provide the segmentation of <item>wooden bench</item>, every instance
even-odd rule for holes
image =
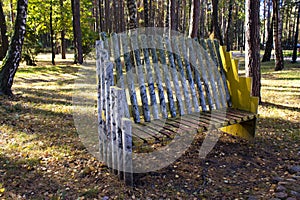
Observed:
[[[232,59],[231,54],[225,51],[225,47],[220,47],[216,41],[206,40],[196,41],[190,38],[179,37],[169,38],[156,35],[137,34],[133,32],[129,35],[123,34],[114,34],[110,37],[103,36],[103,40],[96,42],[96,54],[98,85],[98,113],[100,149],[100,159],[105,163],[128,184],[132,184],[133,177],[132,173],[146,171],[144,162],[151,167],[151,163],[161,161],[155,161],[157,154],[150,159],[146,155],[150,152],[155,152],[169,145],[179,137],[179,144],[175,142],[175,146],[178,150],[178,156],[174,155],[175,160],[182,152],[180,141],[182,139],[182,146],[189,145],[196,133],[219,129],[224,132],[250,139],[254,138],[257,116],[258,98],[250,96],[251,78],[238,77],[238,62]],[[165,148],[163,152],[169,152]]]

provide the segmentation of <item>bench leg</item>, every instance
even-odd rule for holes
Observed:
[[[129,186],[133,186],[133,174],[132,147],[132,129],[131,120],[126,118],[123,118],[122,121],[122,137],[123,145],[122,149],[123,149],[122,155],[123,157],[122,159],[123,169],[122,169],[124,177],[125,184]]]
[[[229,134],[233,135],[238,136],[251,141],[254,139],[256,128],[256,123],[257,119],[255,118],[253,119],[248,121],[242,122],[241,123],[232,125],[221,128],[219,129],[222,131]]]

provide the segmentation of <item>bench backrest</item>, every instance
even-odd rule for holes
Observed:
[[[118,34],[114,34],[108,38],[103,34],[103,41],[98,41],[96,46],[97,54],[97,67],[99,80],[100,108],[102,114],[110,108],[108,104],[110,96],[110,86],[117,86],[123,89],[126,102],[124,105],[125,116],[130,117],[137,123],[148,120],[180,116],[194,112],[207,111],[225,108],[230,106],[230,99],[221,63],[215,41],[205,40],[196,41],[190,38],[178,37],[170,38],[156,35]]]

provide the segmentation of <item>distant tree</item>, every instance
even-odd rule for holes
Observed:
[[[132,29],[133,29],[138,27],[137,16],[137,11],[136,0],[127,0],[127,7],[129,14],[129,27],[127,28]]]
[[[0,0],[0,32],[1,37],[0,39],[1,43],[0,54],[0,60],[3,60],[7,52],[9,44],[7,33],[7,30],[6,21],[2,5],[2,1]]]
[[[300,9],[300,2],[298,2],[298,11],[297,16],[296,29],[294,39],[293,52],[292,59],[292,63],[295,63],[297,59],[297,46],[298,42],[299,28],[298,29],[299,25]]]
[[[262,62],[266,62],[270,61],[271,57],[271,53],[273,48],[273,17],[270,24],[270,27],[268,31],[267,41],[266,42],[264,54],[262,60]]]
[[[278,71],[283,69],[284,67],[284,63],[282,45],[282,22],[280,12],[280,4],[279,0],[272,0],[273,2],[273,27],[274,33],[273,31],[275,54],[275,71]]]
[[[226,50],[229,51],[231,50],[231,46],[232,40],[233,35],[231,31],[232,29],[232,16],[233,4],[233,0],[229,0],[228,17],[227,25],[226,29],[225,38],[226,46]]]
[[[51,60],[53,65],[55,65],[55,56],[56,52],[55,49],[54,36],[53,21],[53,2],[54,1],[50,0],[50,14],[49,12],[50,16],[49,20],[50,24],[49,22],[50,28],[50,33],[51,43],[51,47],[52,59]]]
[[[260,87],[261,83],[260,64],[260,32],[259,15],[260,1],[258,0],[246,0],[246,6],[245,4],[246,10],[245,9],[246,15],[246,17],[245,22],[246,26],[245,34],[246,38],[245,53],[245,61],[246,77],[252,77],[252,95],[260,98]]]
[[[144,23],[145,27],[148,27],[149,25],[149,7],[148,0],[143,0],[144,8]]]
[[[169,30],[176,30],[176,11],[175,13],[176,4],[175,0],[169,0],[169,13],[168,11],[169,15]]]
[[[17,5],[17,16],[14,28],[14,32],[9,47],[7,55],[4,60],[2,66],[0,70],[0,94],[9,95],[9,96],[13,95],[12,90],[13,80],[21,59],[22,49],[22,45],[23,45],[26,27],[27,10],[28,4],[28,0],[18,0]]]
[[[75,63],[83,64],[83,57],[82,38],[82,33],[80,21],[80,1],[78,0],[73,0],[71,1],[72,5],[73,21],[73,31],[74,37],[75,51]]]
[[[214,36],[212,37],[218,39],[220,43],[220,45],[223,45],[223,40],[221,34],[220,26],[219,25],[218,8],[219,0],[212,0],[212,25],[211,23],[212,27],[212,31],[211,35]]]
[[[61,49],[62,59],[66,59],[66,51],[67,49],[65,37],[66,33],[65,17],[64,10],[64,0],[60,0],[60,11],[62,24],[61,31]]]
[[[197,37],[197,35],[199,27],[200,11],[200,0],[193,0],[192,2],[190,14],[190,18],[189,31],[189,37],[193,38]]]

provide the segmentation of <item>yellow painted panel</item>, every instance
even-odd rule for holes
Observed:
[[[231,53],[227,52],[226,51],[226,47],[222,46],[220,46],[220,53],[222,61],[226,75],[228,86],[229,92],[231,96],[232,105],[235,109],[236,108],[255,113],[257,113],[258,102],[258,98],[254,97],[251,96],[251,94],[252,78],[248,77],[239,77],[238,74],[238,60],[234,59],[232,59],[232,57]]]
[[[229,134],[244,138],[245,139],[249,140],[253,140],[254,138],[254,131],[252,130],[247,129],[247,127],[240,124],[236,124],[228,126],[227,126],[219,129],[221,130],[221,131]]]

